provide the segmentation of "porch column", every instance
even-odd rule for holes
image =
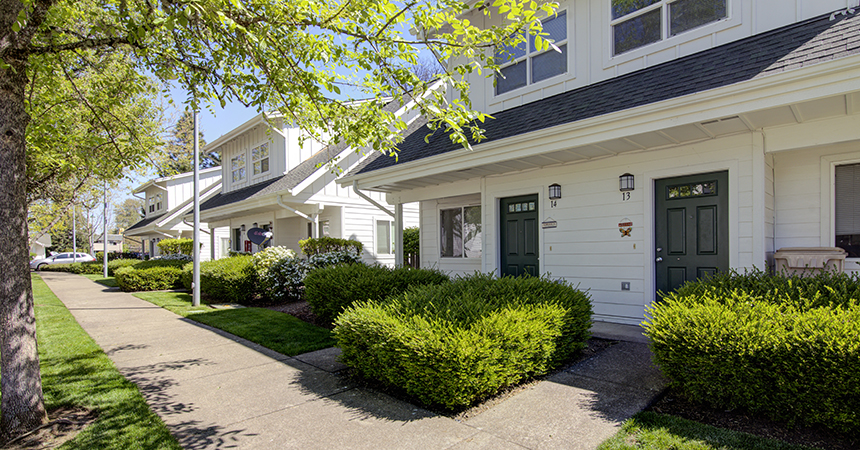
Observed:
[[[404,263],[403,234],[404,227],[403,216],[403,204],[398,202],[395,206],[394,224],[395,232],[395,267],[402,267]]]

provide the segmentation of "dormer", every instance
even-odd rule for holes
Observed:
[[[134,195],[144,200],[144,212],[147,219],[161,216],[179,205],[191,197],[193,193],[193,173],[189,172],[172,176],[153,179],[133,190]],[[215,167],[199,171],[201,191],[210,185],[220,180],[221,172],[221,167]]]

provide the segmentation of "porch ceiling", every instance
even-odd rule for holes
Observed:
[[[651,151],[762,129],[802,123],[857,114],[860,110],[860,92],[845,94],[753,111],[717,119],[697,122],[630,135],[560,150],[555,146],[543,152],[539,149],[528,155],[507,159],[499,159],[465,168],[452,165],[450,170],[389,183],[363,187],[370,190],[385,192],[395,192],[437,185],[480,177],[498,175],[565,164],[575,164],[629,153]]]

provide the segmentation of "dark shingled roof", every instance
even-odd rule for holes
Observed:
[[[126,232],[139,228],[142,228],[156,221],[165,215],[163,214],[157,216],[143,219],[133,225],[126,230]]]
[[[493,114],[496,120],[488,119],[483,125],[487,142],[497,140],[649,104],[730,85],[782,72],[860,53],[860,15],[844,17],[831,21],[828,14],[723,45],[652,67]],[[452,143],[442,131],[437,130],[426,144],[425,137],[433,131],[425,127],[408,136],[398,147],[399,153],[398,160],[388,157],[372,156],[350,174],[364,173],[461,149],[461,145]]]
[[[328,146],[301,163],[281,177],[269,180],[226,193],[222,191],[203,203],[200,207],[201,211],[211,209],[254,198],[266,196],[294,188],[310,176],[319,168],[323,166],[349,147],[344,141],[335,145]],[[400,108],[401,104],[396,101],[391,101],[383,107],[383,111],[394,112]]]

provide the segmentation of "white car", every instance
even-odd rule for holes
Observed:
[[[48,265],[57,264],[77,262],[86,262],[95,261],[94,257],[85,253],[80,253],[66,252],[64,253],[60,253],[46,258],[33,260],[29,264],[31,269],[38,270]]]

